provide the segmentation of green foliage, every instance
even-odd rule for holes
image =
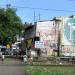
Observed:
[[[16,36],[17,33],[20,37],[23,27],[21,20],[19,16],[17,16],[16,11],[16,9],[12,8],[9,6],[5,9],[6,8],[0,8],[0,39],[1,37],[0,42],[3,42],[3,44],[6,43],[4,44],[11,42],[15,42],[16,40],[15,36]]]
[[[33,75],[75,75],[75,67],[58,67],[44,66],[25,66],[25,70],[28,74]]]

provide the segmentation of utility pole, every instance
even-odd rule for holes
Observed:
[[[39,22],[40,20],[40,12],[38,16],[39,16]]]
[[[57,56],[60,56],[60,31],[58,31],[58,49]]]
[[[35,23],[35,11],[34,13],[34,25]]]
[[[40,12],[37,17],[34,11],[34,25],[36,21],[36,16],[38,19],[39,22],[40,20]]]
[[[61,20],[55,18],[52,20],[54,20],[56,25],[58,28],[58,38],[57,42],[58,40],[57,47],[57,56],[60,56],[60,50],[61,46],[60,48],[61,44],[61,37],[60,28],[60,24]]]
[[[11,6],[11,4],[7,4],[6,7],[6,8],[10,8]]]

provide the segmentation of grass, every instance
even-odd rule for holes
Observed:
[[[25,66],[25,72],[26,72],[30,75],[75,75],[75,67],[59,67],[45,66]]]

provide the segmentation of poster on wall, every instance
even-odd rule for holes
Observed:
[[[44,42],[42,41],[35,41],[35,48],[44,48]]]
[[[62,33],[61,38],[62,36],[61,40],[61,44],[64,45],[72,45],[75,41],[75,18],[67,18],[69,19],[64,19],[63,24],[62,32],[61,35]]]
[[[70,45],[71,46],[68,45],[66,45],[62,47],[62,54],[65,56],[75,56],[75,52],[74,47]]]
[[[74,43],[75,45],[75,18],[64,18],[63,23],[61,37],[61,43],[62,51],[63,55],[68,56],[75,56]]]

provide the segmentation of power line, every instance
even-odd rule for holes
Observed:
[[[27,7],[23,6],[25,7],[21,6],[11,6],[18,9],[18,8],[27,9],[35,10],[33,9],[37,10],[41,10],[48,11],[52,11],[65,12],[75,12],[75,9],[74,11],[72,10],[67,10],[57,9],[49,8],[51,9],[43,8],[37,8],[31,7]],[[3,6],[7,6],[5,5],[0,5]]]
[[[55,11],[68,12],[75,12],[75,11],[70,10],[66,10],[56,9],[49,8],[51,9],[44,8],[40,8],[28,7],[24,7],[18,6],[14,6],[12,7],[18,8],[29,9],[33,9],[31,10],[35,9],[38,10],[51,11]]]

